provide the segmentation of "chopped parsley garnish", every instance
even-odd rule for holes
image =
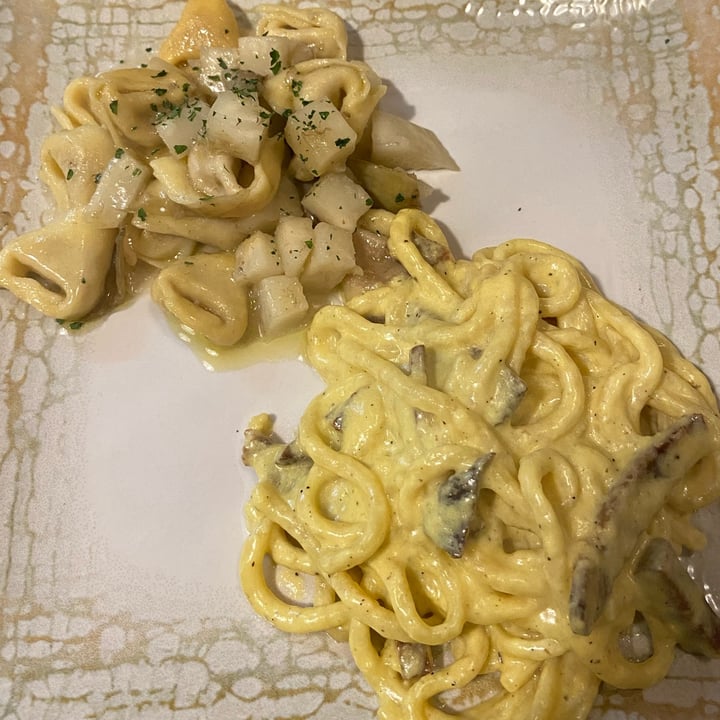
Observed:
[[[339,148],[343,148],[349,144],[350,140],[349,136],[344,138],[339,138],[335,140],[335,145]]]
[[[221,57],[218,57],[217,60],[218,64],[223,70],[227,70],[228,68],[227,62]]]
[[[72,330],[76,330],[81,328],[84,324],[83,321],[76,320],[69,323],[68,327]]]
[[[175,153],[177,154],[181,154],[187,150],[187,145],[179,144],[177,144],[173,146]]]
[[[118,111],[118,101],[119,100],[115,99],[109,103],[109,107],[111,111],[114,115],[117,115]]]
[[[102,173],[97,173],[94,178],[95,185],[96,183],[97,185],[100,181],[102,176]]]
[[[366,206],[370,207],[373,205],[373,201],[372,198],[368,197],[365,202]]]
[[[167,92],[167,88],[154,88],[153,90],[156,95],[161,96],[165,95]]]
[[[153,78],[159,78],[164,77],[167,75],[167,71],[163,69],[164,70],[160,70],[157,74],[150,76]]]
[[[303,85],[302,81],[293,79],[291,83],[291,88],[292,94],[296,97],[298,97]]]
[[[144,222],[147,218],[147,214],[145,209],[141,207],[141,208],[138,209],[137,214],[138,218],[142,221]]]
[[[74,173],[74,170],[71,168],[69,168],[66,175],[66,179],[69,180],[73,177]]]
[[[258,88],[259,78],[238,78],[242,84],[234,85],[231,90],[240,98],[252,96],[258,93]]]
[[[305,241],[305,245],[309,248],[312,249],[313,245],[313,243],[312,239],[310,239]]]
[[[124,155],[125,151],[123,148],[118,148],[115,150],[114,157],[117,159],[119,159]]]
[[[405,199],[404,195],[402,193],[398,193],[395,198],[395,202],[398,203],[402,203]]]
[[[322,120],[327,120],[327,119],[329,116],[330,112],[328,111],[320,111],[319,114]]]
[[[281,63],[280,54],[276,48],[272,48],[270,52],[270,59],[271,63],[270,65],[270,69],[273,75],[277,75],[281,69]]]

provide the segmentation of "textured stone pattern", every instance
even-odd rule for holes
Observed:
[[[87,545],[82,502],[82,335],[71,334],[0,293],[0,717],[15,720],[27,718],[300,718],[372,718],[373,695],[355,672],[345,648],[322,635],[287,638],[253,617],[241,598],[242,625],[232,613],[170,618],[109,605],[97,580],[98,552]],[[684,5],[666,0],[470,0],[466,3],[361,0],[338,7],[360,32],[351,39],[368,60],[397,53],[403,47],[431,46],[437,54],[520,54],[539,61],[560,60],[572,71],[592,66],[604,68],[601,101],[623,121],[632,149],[630,162],[647,210],[654,262],[650,278],[637,282],[635,307],[644,307],[691,357],[720,380],[718,329],[720,325],[717,138],[713,133],[718,110],[717,71],[707,69],[720,37],[718,16],[684,12]],[[36,177],[40,140],[51,127],[48,105],[60,100],[64,85],[76,75],[108,67],[123,58],[134,63],[167,32],[182,3],[153,0],[11,0],[0,5],[0,230],[5,240],[38,224],[47,202]],[[684,658],[661,686],[645,693],[605,693],[599,700],[593,718],[661,720],[672,717],[713,718],[720,715],[720,667]]]

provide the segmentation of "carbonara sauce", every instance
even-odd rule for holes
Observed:
[[[388,284],[318,312],[308,331],[308,359],[327,385],[302,415],[296,439],[287,445],[274,435],[269,415],[254,418],[246,434],[244,459],[260,476],[246,512],[251,530],[241,561],[241,582],[254,608],[279,628],[292,632],[327,630],[347,639],[356,663],[378,695],[380,718],[548,718],[584,718],[602,680],[619,688],[644,688],[665,676],[678,645],[689,652],[717,654],[717,620],[677,558],[679,551],[701,549],[705,538],[692,524],[691,513],[718,497],[717,464],[720,439],[717,404],[706,379],[665,339],[602,296],[578,262],[557,249],[533,240],[515,240],[476,253],[471,260],[453,260],[439,227],[421,211],[403,210],[384,222],[388,248],[406,271]],[[307,586],[283,585],[283,576],[306,577]]]

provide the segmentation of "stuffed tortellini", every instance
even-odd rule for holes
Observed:
[[[242,28],[225,0],[187,0],[180,19],[158,51],[140,67],[120,67],[73,80],[64,91],[62,106],[51,111],[60,128],[42,144],[40,174],[56,204],[51,224],[10,241],[0,252],[0,284],[43,313],[65,321],[97,316],[132,293],[149,273],[156,275],[151,296],[179,323],[215,346],[229,346],[249,337],[268,337],[297,328],[344,286],[361,288],[366,270],[358,266],[355,248],[363,245],[363,214],[381,207],[392,211],[419,204],[421,183],[411,173],[416,168],[455,165],[432,133],[377,109],[387,87],[368,64],[348,58],[348,34],[342,17],[324,8],[261,4],[254,28]]]

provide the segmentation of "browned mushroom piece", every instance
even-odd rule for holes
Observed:
[[[425,504],[423,516],[423,528],[426,535],[440,548],[456,559],[462,557],[471,524],[475,516],[481,477],[495,454],[491,452],[482,455],[467,469],[452,474],[438,486],[437,491],[428,497]]]
[[[588,635],[603,611],[615,580],[632,553],[642,532],[647,529],[653,518],[662,507],[673,487],[705,453],[709,440],[709,430],[703,415],[693,414],[682,418],[665,431],[657,434],[647,447],[637,453],[611,487],[594,520],[592,533],[581,541],[573,569],[569,600],[569,618],[572,631],[580,635]]]
[[[642,552],[634,572],[636,580],[641,588],[646,609],[673,629],[677,636],[679,647],[688,653],[710,657],[720,657],[720,620],[706,600],[703,590],[692,578],[677,556],[670,542],[662,538],[652,538]]]

